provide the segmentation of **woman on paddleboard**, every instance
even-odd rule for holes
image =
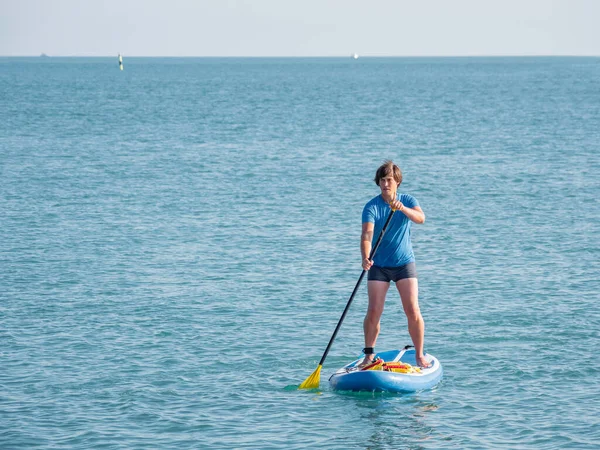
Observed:
[[[361,367],[372,363],[375,353],[374,349],[380,330],[380,319],[383,312],[386,295],[391,282],[395,282],[408,322],[408,330],[415,348],[417,365],[428,368],[429,364],[424,355],[424,323],[418,303],[418,284],[415,260],[410,237],[411,223],[423,224],[425,220],[425,216],[416,199],[409,194],[399,194],[397,190],[403,180],[400,168],[391,161],[386,161],[377,170],[374,182],[379,186],[381,193],[366,204],[362,214],[361,252],[363,269],[368,270],[368,309],[363,323],[365,347],[363,351],[365,355]],[[370,252],[392,209],[396,210],[372,260],[369,259]]]

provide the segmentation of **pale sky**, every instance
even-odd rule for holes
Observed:
[[[0,0],[0,56],[37,56],[43,52],[51,56],[110,56],[120,53],[129,56],[347,56],[354,53],[364,56],[456,56],[489,55],[600,55],[600,1],[588,0],[347,0]]]

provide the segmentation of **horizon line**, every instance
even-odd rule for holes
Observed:
[[[16,55],[4,54],[0,54],[1,58],[38,58],[42,57],[69,58],[111,58],[119,55],[134,58],[299,58],[352,58],[355,54],[351,53],[344,55],[337,54],[335,55],[134,55],[136,54],[128,55],[121,53],[98,55],[59,54],[53,55],[43,52],[39,54],[22,54]],[[595,58],[600,57],[600,54],[495,54],[480,54],[466,55],[462,54],[450,55],[384,55],[368,54],[364,55],[356,54],[359,60],[361,58],[484,58],[503,58],[510,57],[514,58],[525,57],[586,57]]]

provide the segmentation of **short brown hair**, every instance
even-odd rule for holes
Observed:
[[[392,176],[399,185],[401,184],[402,180],[402,173],[399,167],[390,160],[387,160],[377,169],[376,174],[374,181],[379,187],[380,180],[385,177]]]

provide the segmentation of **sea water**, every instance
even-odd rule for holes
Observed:
[[[394,58],[236,59],[124,58],[124,72],[115,58],[0,58],[0,448],[39,448],[284,449],[597,448],[600,443],[600,269],[600,58]],[[314,371],[361,271],[359,246],[362,206],[379,192],[372,178],[384,159],[393,159],[405,173],[400,191],[416,196],[427,216],[425,225],[414,225],[412,235],[420,286],[420,304],[426,324],[426,350],[441,360],[446,376],[435,389],[413,394],[342,393],[330,390],[327,380],[333,371],[360,355],[367,289],[363,283],[324,365],[318,391],[295,388]],[[397,292],[390,290],[376,349],[389,350],[411,343]]]

